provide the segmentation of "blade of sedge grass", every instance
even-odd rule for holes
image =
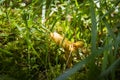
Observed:
[[[107,41],[108,41],[108,44],[110,42],[110,43],[113,43],[113,45],[112,46],[110,46],[110,48],[108,49],[107,53],[110,53],[108,56],[109,56],[110,60],[109,60],[109,64],[112,64],[115,61],[115,56],[114,56],[115,53],[113,52],[112,48],[115,45],[114,42],[116,38],[112,30],[109,23],[108,23],[108,21],[106,20],[106,18],[103,19],[104,23],[107,28],[108,31],[108,34],[111,36],[108,36],[108,40]],[[115,78],[115,71],[113,70],[111,74],[111,77],[113,79]],[[105,61],[105,58],[103,59],[103,63]],[[107,63],[104,63],[107,66]],[[107,55],[106,53],[105,55]],[[114,47],[115,48],[115,47]],[[105,56],[104,56],[105,57]],[[102,67],[103,68],[103,67]]]
[[[103,21],[106,27],[107,27],[108,33],[114,40],[115,38],[115,36],[111,28],[110,27],[109,23],[107,21],[105,17],[103,20]]]
[[[91,34],[91,46],[92,48],[91,49],[92,53],[95,53],[96,48],[96,44],[97,34],[97,25],[95,13],[94,5],[93,0],[90,0],[90,13],[92,25],[91,30],[92,31]]]
[[[116,68],[116,66],[117,68],[119,64],[120,66],[120,58],[119,58],[112,64],[111,65],[108,69],[107,69],[102,72],[99,77],[99,79],[100,79],[107,75],[111,72],[112,72],[112,70]]]
[[[97,54],[96,44],[97,36],[97,25],[95,11],[94,4],[93,0],[89,0],[90,4],[90,13],[92,25],[91,30],[91,55],[94,54],[92,55]],[[98,76],[98,74],[96,70],[97,68],[95,64],[95,57],[92,57],[90,61],[89,66],[88,78],[91,80],[95,80],[95,76]]]
[[[114,43],[115,50],[114,51],[115,56],[117,53],[118,47],[119,49],[120,39],[120,34],[119,32],[117,39],[116,37],[116,41]]]
[[[104,51],[103,55],[102,66],[102,71],[104,71],[107,67],[109,61],[108,60],[109,54],[112,47],[112,45],[111,46],[107,46],[109,47]],[[111,39],[108,37],[107,38],[105,44],[105,45],[112,44]]]

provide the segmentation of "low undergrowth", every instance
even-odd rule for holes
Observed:
[[[120,23],[119,19],[120,15],[120,7],[119,0],[114,1],[114,0],[109,1],[109,0],[103,1],[105,0],[94,0],[96,1],[90,0],[64,0],[66,1],[60,0],[21,0],[1,0],[0,3],[0,80],[57,80],[66,80],[64,79],[71,80],[119,80],[120,71],[119,69],[120,57],[119,59],[120,53]],[[66,67],[65,51],[61,46],[56,44],[50,37],[50,33],[54,32],[55,31],[62,35],[66,38],[71,42],[84,41],[84,48],[79,50],[79,54],[80,58],[78,60],[76,57],[72,58],[72,62],[73,66],[69,67]]]

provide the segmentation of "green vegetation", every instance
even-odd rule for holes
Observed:
[[[0,80],[57,80],[113,80],[119,80],[120,72],[120,28],[120,0],[0,0]],[[78,52],[83,54],[81,59],[76,59],[73,66],[69,68],[66,67],[66,62],[64,58],[64,50],[50,39],[50,32],[56,31],[62,35],[64,34],[66,38],[71,41],[77,41],[82,40],[86,43],[84,47],[89,51],[84,54],[84,52]]]

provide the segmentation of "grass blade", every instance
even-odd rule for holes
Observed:
[[[108,69],[104,71],[100,74],[99,79],[107,75],[120,64],[120,58],[118,58]]]

